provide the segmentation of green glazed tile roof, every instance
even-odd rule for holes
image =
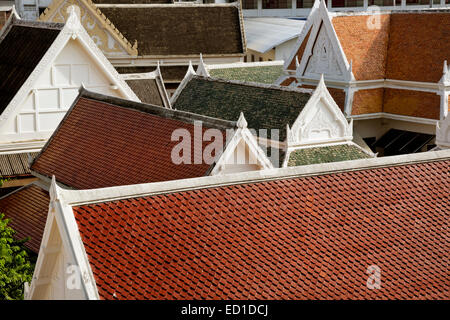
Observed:
[[[267,84],[272,84],[282,75],[283,65],[276,65],[274,66],[243,67],[234,68],[212,69],[208,71],[211,77],[224,79],[231,80],[238,80],[242,81],[262,83]]]
[[[370,156],[355,145],[342,144],[340,145],[327,146],[321,147],[317,147],[307,148],[296,150],[291,153],[289,157],[288,166],[296,166],[314,164],[335,162],[360,159],[369,158]]]
[[[281,87],[271,87],[264,85],[242,83],[194,76],[185,86],[172,106],[174,109],[181,110],[216,118],[233,121],[237,121],[242,111],[248,123],[248,128],[257,130],[262,129],[268,129],[267,137],[270,137],[270,129],[279,129],[279,137],[277,140],[284,141],[286,136],[286,124],[292,125],[306,104],[310,97],[309,93],[294,89],[289,89]],[[273,135],[272,139],[277,139]]]

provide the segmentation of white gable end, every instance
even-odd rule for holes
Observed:
[[[29,90],[25,99],[9,117],[6,124],[0,128],[0,142],[10,142],[34,139],[47,139],[56,128],[78,94],[79,87],[83,84],[87,89],[109,95],[123,97],[118,91],[111,88],[111,82],[96,62],[81,45],[77,39],[71,39],[53,62],[45,68]]]
[[[331,43],[331,41],[324,27],[322,26],[317,37],[315,44],[312,50],[312,53],[306,66],[306,69],[304,75],[308,77],[317,78],[322,74],[330,78],[338,79],[343,78],[344,72],[339,65],[337,55]]]
[[[139,101],[137,97],[90,38],[81,25],[74,7],[71,7],[70,19],[39,63],[9,104],[0,116],[0,142],[5,148],[9,144],[21,142],[44,141],[49,138],[60,122],[78,94],[79,89],[82,85],[93,91],[108,95]]]

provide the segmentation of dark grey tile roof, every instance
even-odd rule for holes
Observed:
[[[101,11],[132,44],[137,40],[138,44],[138,55],[143,56],[192,55],[205,54],[243,54],[245,49],[241,27],[240,12],[237,6],[231,5],[166,5],[151,7],[101,7]]]
[[[4,32],[0,37],[0,115],[8,105],[30,75],[54,41],[63,27],[64,24],[24,21],[13,18],[11,24],[4,26]]]
[[[125,80],[126,82],[143,103],[145,103],[165,107],[170,107],[164,85],[159,76],[154,79],[129,79]]]
[[[335,162],[351,160],[370,158],[371,157],[357,146],[352,144],[341,144],[339,145],[305,148],[294,151],[290,153],[288,162],[288,166],[296,166],[314,164]]]
[[[279,129],[279,140],[284,142],[286,135],[286,124],[292,125],[306,104],[310,97],[310,93],[297,89],[234,81],[230,81],[194,76],[186,85],[172,104],[173,109],[182,110],[217,118],[221,118],[226,120],[235,121],[239,118],[240,112],[243,112],[248,123],[248,127],[255,130],[264,129],[269,129],[268,137],[270,137],[270,129]]]
[[[21,176],[26,175],[31,175],[29,163],[30,165],[30,160],[33,160],[40,152],[24,152],[26,153],[2,154],[0,156],[0,175],[2,178],[9,177]]]

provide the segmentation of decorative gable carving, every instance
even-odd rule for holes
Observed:
[[[443,149],[445,149],[450,148],[450,117],[449,115],[443,120],[438,121],[436,129],[436,142],[437,146]]]
[[[326,32],[324,27],[321,27],[315,44],[312,51],[312,55],[310,58],[306,67],[305,75],[309,76],[318,77],[322,74],[334,78],[340,78],[343,76],[343,72],[340,68],[338,64],[337,57],[329,37]]]
[[[352,122],[348,123],[345,117],[331,96],[326,87],[324,82],[323,75],[317,87],[312,96],[294,123],[291,130],[288,126],[288,135],[288,148],[300,146],[326,143],[351,141],[354,138],[352,133],[353,129]]]

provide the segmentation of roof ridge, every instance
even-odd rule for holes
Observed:
[[[302,93],[311,94],[314,90],[312,89],[300,88],[283,86],[274,84],[267,84],[255,82],[246,81],[238,80],[231,80],[212,77],[206,77],[199,75],[193,75],[192,79],[193,78],[199,79],[212,82],[219,82],[232,84],[241,85],[260,88],[265,89],[270,89],[298,93]]]
[[[159,116],[164,118],[182,121],[188,123],[193,123],[196,121],[201,121],[205,125],[214,128],[225,129],[234,128],[237,126],[235,121],[230,121],[206,116],[179,110],[172,109],[140,102],[133,101],[121,98],[106,95],[90,91],[82,87],[79,92],[79,98],[86,98],[107,103],[114,106],[138,111]]]

